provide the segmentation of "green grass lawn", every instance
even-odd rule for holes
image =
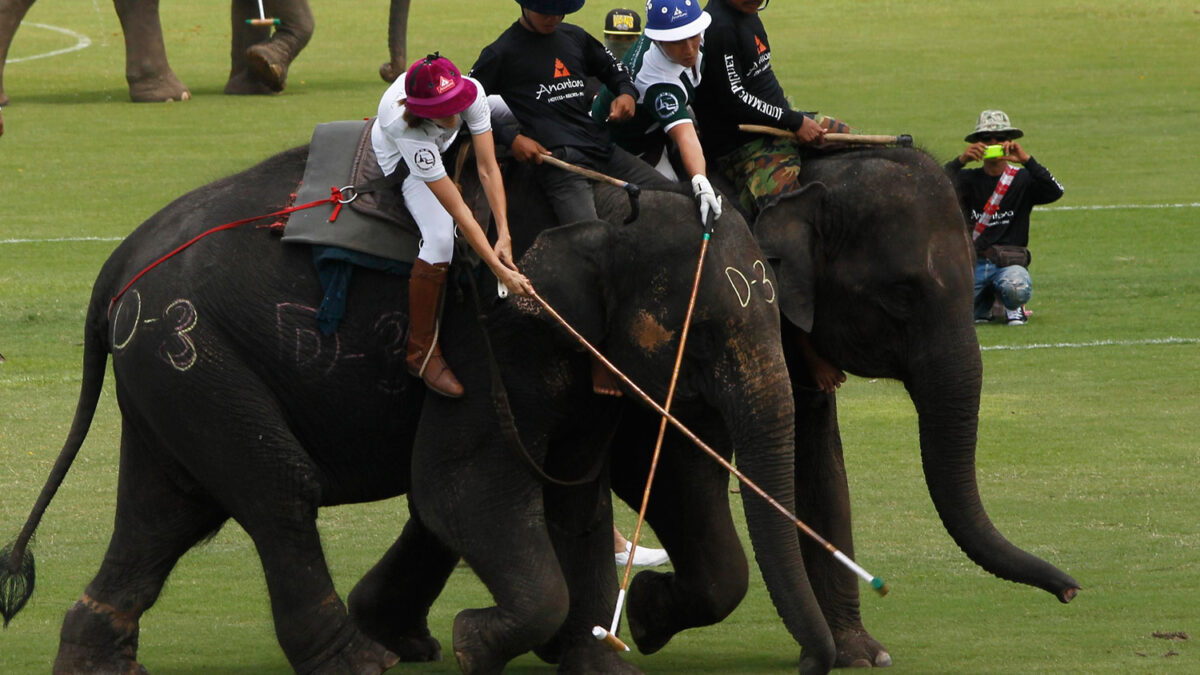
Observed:
[[[1027,327],[980,326],[985,372],[978,457],[980,489],[995,523],[1012,541],[1075,575],[1085,590],[1067,607],[1040,591],[993,579],[968,562],[941,528],[922,483],[913,408],[898,383],[851,378],[841,391],[839,406],[855,507],[858,561],[893,587],[886,599],[863,593],[865,625],[891,650],[897,673],[1200,673],[1200,618],[1195,599],[1200,563],[1200,502],[1196,495],[1200,440],[1200,187],[1200,4],[1178,0],[847,1],[831,5],[776,0],[763,16],[772,37],[775,69],[798,106],[833,114],[871,133],[908,132],[942,161],[959,152],[981,108],[1003,108],[1026,133],[1023,146],[1053,171],[1068,191],[1055,208],[1036,211],[1033,226],[1034,315]],[[173,68],[195,95],[188,103],[129,104],[119,24],[110,4],[46,0],[32,8],[9,53],[14,60],[69,47],[75,39],[31,24],[57,25],[90,37],[91,47],[65,55],[10,63],[6,71],[5,135],[0,138],[0,355],[0,535],[5,542],[18,531],[65,437],[78,392],[83,317],[92,279],[118,239],[179,194],[307,141],[316,122],[371,116],[384,87],[375,71],[386,56],[386,3],[314,0],[317,33],[290,73],[288,89],[282,96],[241,98],[220,95],[228,70],[228,4],[163,2],[163,27]],[[233,525],[184,559],[141,626],[140,660],[156,674],[289,672],[273,633],[261,569],[247,535]],[[39,588],[31,603],[0,637],[0,673],[45,673],[53,660],[61,618],[98,568],[111,528],[117,468],[118,413],[110,381],[87,443],[38,532]],[[658,655],[628,657],[647,672],[793,673],[798,654],[755,575],[747,601],[723,624],[682,634]],[[410,58],[438,48],[466,69],[482,47],[517,17],[516,4],[507,0],[416,0],[410,22]],[[324,510],[320,523],[335,581],[343,596],[395,538],[407,513],[402,500]],[[430,621],[445,646],[455,612],[491,602],[469,569],[458,568]],[[591,2],[573,20],[597,32],[610,5]],[[528,655],[513,663],[512,672],[549,672],[549,667]],[[453,660],[396,672],[456,672]],[[1189,632],[1189,641],[1155,639],[1154,632]],[[635,516],[622,508],[618,523],[628,531]]]

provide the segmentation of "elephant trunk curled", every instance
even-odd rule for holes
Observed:
[[[962,340],[963,347],[955,349],[959,357],[951,358],[944,350],[936,362],[916,368],[906,384],[918,413],[923,468],[929,491],[942,522],[956,543],[970,559],[987,571],[1000,578],[1041,588],[1053,594],[1065,603],[1070,601],[1080,588],[1073,578],[1049,563],[1019,548],[1007,540],[993,525],[981,501],[976,476],[975,458],[982,373],[982,364],[976,340]]]

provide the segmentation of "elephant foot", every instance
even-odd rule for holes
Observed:
[[[120,611],[85,594],[74,604],[65,617],[61,631],[59,648],[52,670],[54,674],[87,672],[104,673],[120,673],[124,675],[145,675],[149,672],[137,661],[138,627],[135,613]]]
[[[264,96],[275,95],[279,93],[268,86],[246,68],[231,74],[224,88],[224,93],[228,95],[252,95]]]
[[[384,62],[379,69],[379,74],[384,81],[390,83],[394,82],[404,71],[402,66],[397,66],[389,62]]]
[[[3,90],[0,90],[0,108],[9,106],[10,100],[4,92]]]
[[[344,647],[329,658],[309,668],[304,668],[303,672],[315,675],[379,675],[400,662],[400,658],[385,647],[356,632],[355,637]]]
[[[247,49],[246,54],[247,61],[251,69],[261,82],[274,92],[281,92],[285,89],[290,56],[283,48],[277,46],[271,42],[266,42],[253,45]]]
[[[191,99],[191,94],[188,89],[171,71],[163,75],[140,77],[127,77],[130,95],[132,102],[156,102],[185,101]]]
[[[837,651],[835,667],[839,668],[880,667],[888,667],[892,665],[892,661],[885,647],[871,636],[864,628],[854,628],[835,632],[833,636]]]
[[[641,572],[630,583],[626,613],[630,634],[642,654],[652,654],[663,648],[671,639],[677,631],[672,627],[676,623],[671,609],[667,604],[670,598],[669,588],[674,573]]]
[[[486,616],[491,612],[477,609],[461,611],[456,617],[453,626],[453,646],[456,659],[462,672],[467,675],[501,673],[509,659],[504,657],[499,650],[493,647],[488,639],[489,632],[486,628]]]
[[[124,650],[119,653],[113,653],[93,646],[89,646],[61,643],[52,670],[53,675],[64,675],[78,673],[119,673],[123,675],[149,675],[149,671]]]
[[[559,673],[593,673],[616,674],[622,673],[633,675],[643,673],[640,669],[622,659],[618,652],[613,651],[606,643],[597,641],[593,639],[586,639],[586,642],[582,642],[563,653],[558,668]]]

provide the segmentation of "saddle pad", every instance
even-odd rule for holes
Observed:
[[[337,220],[329,222],[335,206],[331,204],[294,212],[290,216],[282,238],[284,242],[334,246],[410,263],[414,261],[419,251],[420,234],[415,224],[390,222],[344,207],[339,210]],[[356,157],[360,154],[360,142],[369,123],[355,120],[318,124],[313,133],[302,183],[297,191],[296,202],[301,204],[329,197],[331,188],[350,185]]]

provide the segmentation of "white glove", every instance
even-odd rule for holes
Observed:
[[[707,177],[702,174],[692,176],[691,182],[695,199],[699,208],[702,222],[707,222],[708,215],[711,210],[714,219],[719,218],[722,213],[720,201]]]

